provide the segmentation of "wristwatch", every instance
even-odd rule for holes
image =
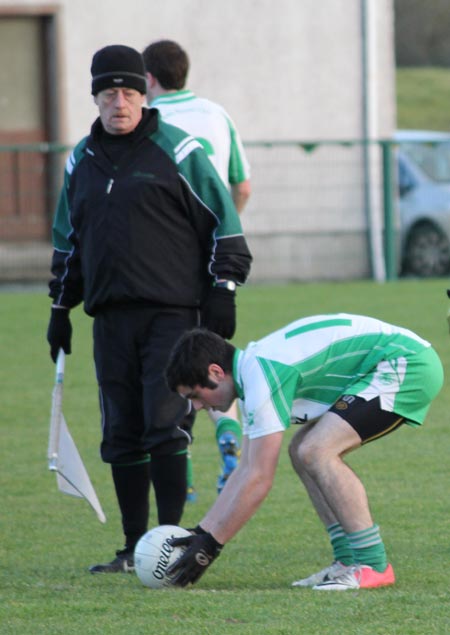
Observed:
[[[237,286],[235,282],[230,280],[219,280],[214,283],[214,286],[220,288],[224,288],[230,291],[236,291],[236,286]]]

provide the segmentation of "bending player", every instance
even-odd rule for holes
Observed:
[[[167,573],[174,574],[174,583],[180,586],[196,582],[223,548],[254,514],[271,489],[282,443],[283,432],[293,420],[302,425],[291,441],[289,451],[293,467],[302,481],[319,516],[329,534],[333,551],[333,563],[317,573],[292,584],[299,587],[310,586],[317,590],[340,590],[377,587],[394,584],[395,578],[378,526],[372,519],[364,485],[343,459],[346,454],[393,431],[404,424],[415,427],[422,424],[431,403],[443,385],[443,370],[439,357],[430,344],[411,331],[368,317],[346,314],[312,316],[297,321],[240,350],[210,331],[196,329],[183,335],[172,352],[166,372],[169,387],[191,401],[194,409],[209,408],[225,411],[237,396],[240,400],[244,429],[243,449],[240,463],[227,482],[222,493],[189,537],[174,540],[173,545],[184,545],[188,548]]]

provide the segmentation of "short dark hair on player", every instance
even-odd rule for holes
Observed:
[[[162,88],[169,90],[179,90],[184,88],[189,70],[189,59],[187,54],[179,44],[171,40],[160,40],[147,46],[142,53],[146,70],[154,76],[159,82]]]
[[[191,387],[198,385],[202,387],[216,387],[216,384],[212,385],[208,377],[208,369],[210,364],[218,364],[227,374],[232,372],[235,347],[218,335],[206,329],[196,328],[183,334],[172,349],[166,369],[166,379],[169,387],[173,392],[181,385]]]

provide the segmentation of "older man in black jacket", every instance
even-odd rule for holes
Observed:
[[[72,330],[69,311],[83,301],[86,313],[94,317],[94,357],[99,387],[103,437],[101,444],[101,458],[111,465],[126,543],[111,562],[90,567],[92,573],[132,571],[134,545],[147,529],[149,513],[149,487],[153,484],[160,524],[178,524],[182,516],[186,489],[186,457],[189,423],[185,401],[168,390],[163,376],[170,349],[181,333],[199,323],[229,339],[235,332],[235,286],[244,283],[250,270],[251,258],[234,204],[199,143],[181,130],[162,122],[157,110],[144,108],[146,88],[143,57],[131,47],[115,45],[98,50],[92,61],[92,92],[100,113],[89,134],[76,147],[67,161],[63,186],[53,225],[54,250],[50,294],[53,302],[47,336],[54,362],[60,348],[70,354]]]

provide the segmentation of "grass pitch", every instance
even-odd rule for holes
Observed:
[[[450,69],[443,67],[408,67],[396,68],[397,112],[397,128],[405,128],[448,131],[450,127],[450,113],[447,106],[450,98]]]
[[[390,559],[396,569],[397,583],[394,587],[369,591],[319,594],[311,590],[291,589],[289,583],[331,562],[327,538],[283,451],[273,490],[257,514],[226,548],[198,585],[188,590],[152,591],[143,587],[134,575],[91,576],[86,570],[90,564],[109,559],[122,544],[120,522],[108,467],[100,462],[98,450],[100,435],[96,385],[92,360],[91,321],[79,308],[73,312],[73,354],[66,359],[64,414],[107,516],[107,525],[101,525],[86,502],[58,493],[54,475],[48,471],[46,457],[51,394],[55,374],[45,339],[50,301],[43,293],[0,293],[0,319],[1,453],[0,632],[4,635],[154,634],[169,635],[287,635],[332,633],[350,635],[447,635],[450,631],[450,590],[445,576],[449,559],[449,426],[450,394],[446,386],[434,403],[423,429],[405,428],[350,455],[349,461],[367,487],[375,520],[380,524]],[[304,284],[279,286],[249,286],[238,291],[239,328],[234,342],[240,347],[299,316],[342,311],[367,314],[409,327],[433,342],[448,370],[450,361],[445,280],[404,280],[385,284],[367,282]],[[196,524],[214,500],[219,461],[211,423],[202,415],[196,423],[193,453],[198,502],[186,506],[182,525]],[[294,431],[286,431],[285,447]],[[153,504],[150,524],[156,524]]]

